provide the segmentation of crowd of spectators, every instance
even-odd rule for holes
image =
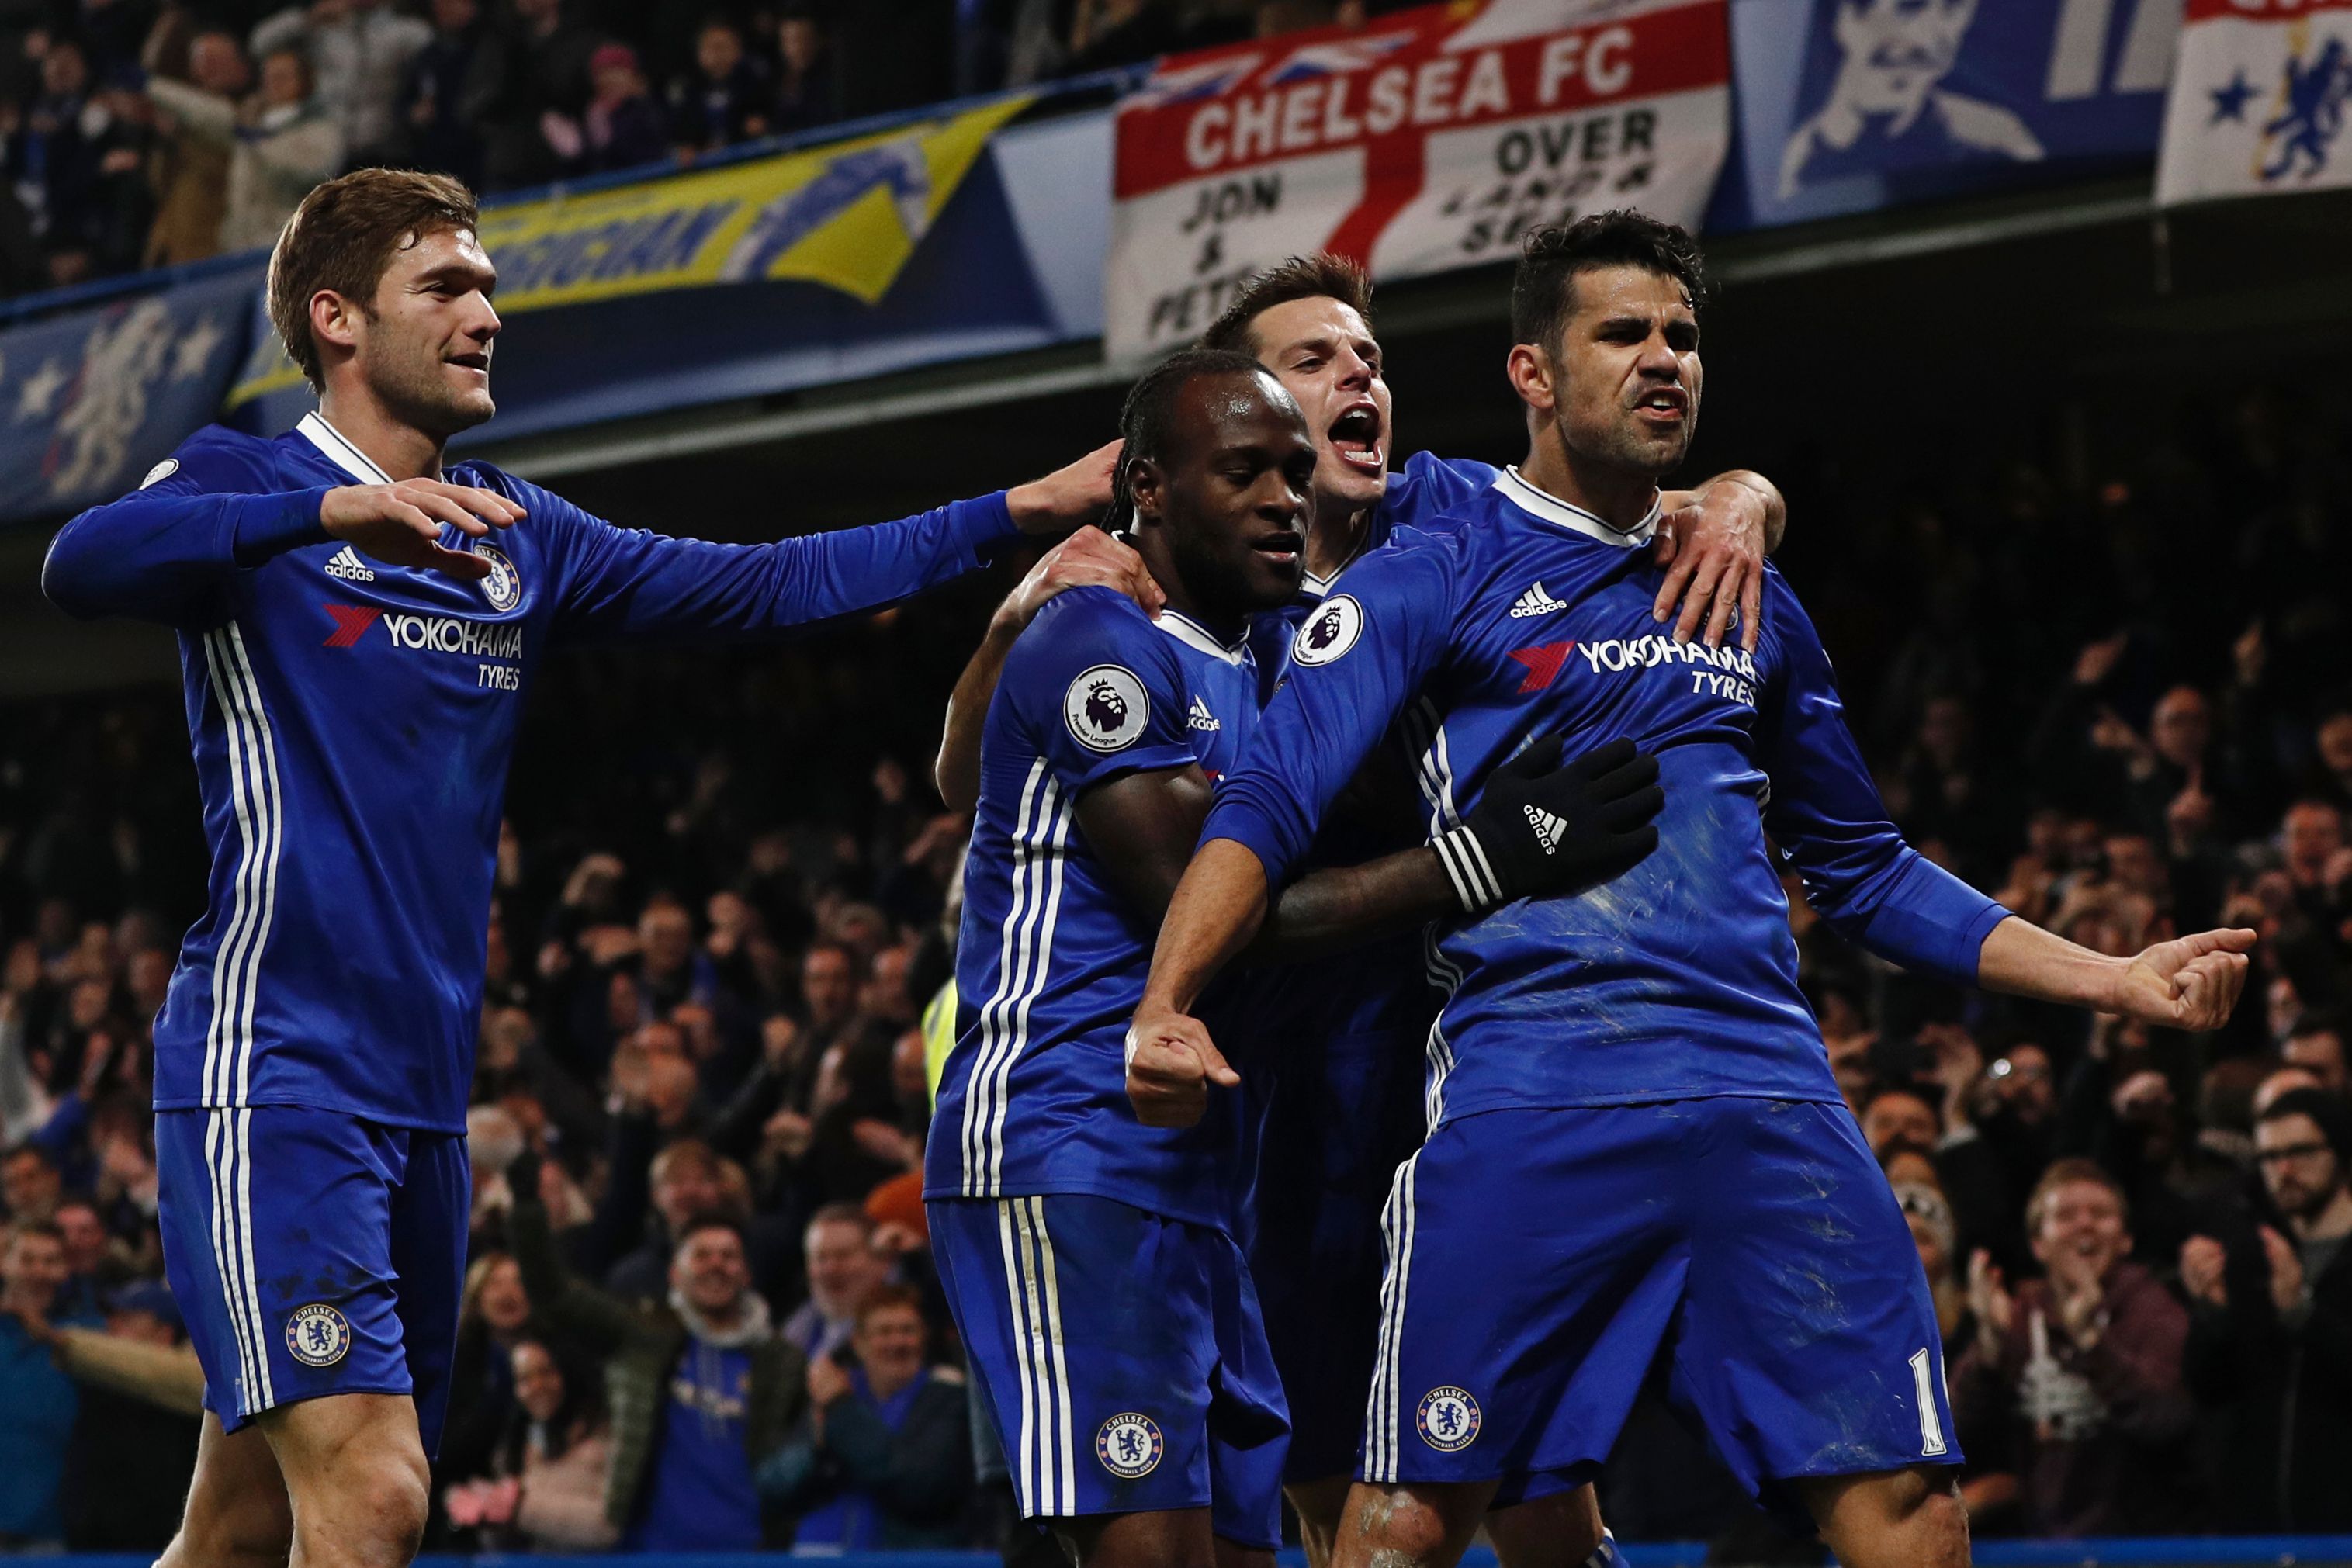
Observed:
[[[1968,1502],[1980,1533],[2352,1531],[2352,1125],[2344,1033],[2352,995],[2352,696],[2336,657],[2352,566],[2334,412],[2254,404],[2230,416],[2190,409],[2173,437],[2137,428],[2112,478],[2064,486],[2026,463],[1885,498],[1790,459],[1789,570],[1816,611],[1891,810],[1922,849],[2029,916],[2105,953],[2221,923],[2260,932],[2246,1001],[2225,1030],[2200,1039],[1923,984],[1845,946],[1791,897],[1803,971],[1841,1085],[1910,1221],[1941,1320]],[[982,1545],[1003,1540],[1010,1494],[979,1481],[954,1343],[929,1267],[917,1171],[927,1124],[922,1018],[948,981],[964,819],[942,811],[921,775],[953,672],[986,616],[986,584],[782,650],[578,653],[550,664],[527,715],[499,862],[470,1146],[476,1183],[473,1255],[433,1531],[456,1547]],[[194,791],[174,694],[130,692],[17,705],[0,726],[0,1541],[145,1550],[169,1534],[193,1443],[195,1372],[157,1264],[147,1030],[203,884]],[[1645,1404],[1603,1483],[1612,1525],[1627,1538],[1767,1531],[1679,1427]]]
[[[310,187],[351,167],[387,163],[447,172],[490,193],[674,161],[682,164],[745,143],[983,91],[1133,64],[1171,50],[1366,16],[1367,0],[720,0],[709,5],[635,5],[625,0],[0,0],[0,295],[53,287],[269,245]]]

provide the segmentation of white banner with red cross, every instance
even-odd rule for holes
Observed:
[[[1359,31],[1329,29],[1168,57],[1117,108],[1113,233],[1106,281],[1107,352],[1129,361],[1184,343],[1208,326],[1241,279],[1290,256],[1328,249],[1362,260],[1382,280],[1513,258],[1526,229],[1628,205],[1695,228],[1713,189],[1727,144],[1729,63],[1725,0],[1469,0],[1393,14]]]

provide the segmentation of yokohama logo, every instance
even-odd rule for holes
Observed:
[[[395,648],[428,651],[480,659],[520,660],[522,655],[522,627],[519,622],[487,623],[452,616],[422,616],[406,613],[385,613],[378,609],[327,603],[321,605],[336,624],[324,647],[352,648],[380,619],[384,623],[387,637]]]

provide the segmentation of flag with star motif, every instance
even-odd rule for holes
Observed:
[[[2352,0],[2188,0],[2173,75],[2158,165],[2157,200],[2167,204],[2231,196],[2352,186],[2352,142],[2344,134],[2352,98]]]
[[[257,266],[47,319],[0,336],[0,518],[63,517],[94,503],[114,499],[133,487],[193,430],[215,419],[245,349],[250,304],[262,281]]]

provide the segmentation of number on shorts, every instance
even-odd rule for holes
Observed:
[[[1929,1349],[1922,1348],[1908,1360],[1913,1373],[1920,1421],[1923,1456],[1938,1456],[1947,1452],[1947,1442],[1942,1429],[1934,1380],[1936,1375]]]

